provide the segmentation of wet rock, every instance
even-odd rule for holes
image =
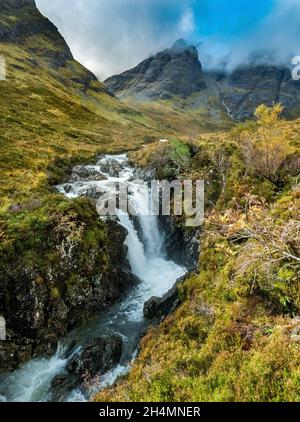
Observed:
[[[76,166],[72,169],[71,180],[72,181],[100,181],[105,180],[108,178],[100,172],[98,168],[90,166]]]
[[[105,192],[100,190],[97,186],[92,186],[86,191],[85,196],[86,196],[97,201],[99,199],[103,196]]]
[[[68,185],[64,185],[64,190],[66,194],[67,192],[67,194],[71,192],[73,188],[74,187],[70,184],[66,184]]]
[[[71,390],[79,386],[84,390],[92,379],[99,375],[103,375],[104,374],[113,368],[120,362],[123,351],[123,338],[119,335],[115,334],[113,335],[106,335],[99,338],[95,338],[91,342],[84,346],[80,352],[71,358],[65,370],[61,373],[55,376],[51,384],[52,400],[63,400]],[[75,348],[69,350],[70,356],[74,353],[76,346],[74,346]]]
[[[56,390],[67,387],[67,384],[69,376],[67,373],[64,373],[56,375],[51,384],[52,388],[55,390]],[[74,385],[73,380],[70,380],[69,386],[71,387]]]
[[[57,402],[58,401],[65,401],[67,398],[69,393],[78,386],[78,384],[75,377],[70,375],[67,371],[64,372],[55,376],[51,383],[51,401]]]
[[[168,258],[172,260],[178,264],[186,267],[190,271],[196,271],[198,267],[198,262],[200,251],[200,244],[199,240],[200,234],[200,229],[194,229],[186,230],[179,227],[175,224],[171,217],[164,216],[160,216],[160,226],[163,227],[166,233],[165,242],[165,249],[167,253]]]
[[[123,164],[114,159],[110,159],[106,161],[101,163],[100,164],[100,168],[102,172],[107,174],[112,177],[119,177],[120,172],[123,170]]]
[[[82,352],[71,360],[67,366],[67,372],[75,377],[79,383],[84,381],[88,377],[93,377],[99,374],[102,375],[110,370],[119,363],[123,352],[123,340],[121,336],[116,334],[114,335],[109,335],[94,339],[87,345],[83,348]]]
[[[144,317],[148,319],[151,319],[157,316],[157,310],[161,301],[161,298],[159,297],[151,297],[146,303],[145,301],[144,307],[143,314],[144,312]]]
[[[173,288],[172,288],[162,297],[153,297],[148,300],[144,305],[144,314],[145,318],[153,320],[158,323],[159,323],[169,315],[174,312],[177,307],[178,307],[180,303],[178,289],[179,284],[186,278],[183,277],[177,281]]]

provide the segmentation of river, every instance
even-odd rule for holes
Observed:
[[[127,257],[133,274],[140,279],[140,283],[125,296],[122,301],[113,306],[110,310],[82,327],[75,330],[62,340],[55,354],[51,357],[32,360],[19,369],[7,375],[0,386],[0,401],[19,402],[45,402],[54,400],[51,384],[55,376],[63,371],[72,355],[66,358],[66,347],[72,341],[76,341],[77,347],[72,354],[80,352],[80,347],[92,339],[107,334],[118,333],[124,338],[124,350],[122,358],[118,365],[99,379],[88,391],[79,387],[71,391],[66,391],[56,400],[63,401],[87,401],[93,393],[113,384],[118,376],[125,374],[129,369],[130,362],[135,358],[140,337],[147,324],[143,316],[144,303],[153,296],[163,296],[187,270],[172,261],[167,259],[164,246],[164,232],[159,228],[158,217],[147,215],[149,192],[144,186],[132,180],[135,169],[128,164],[127,155],[123,155],[107,155],[103,157],[94,166],[86,166],[87,170],[103,174],[107,180],[79,180],[60,185],[56,188],[63,194],[69,198],[87,195],[91,188],[100,188],[105,191],[110,191],[113,182],[127,183],[130,194],[130,203],[138,213],[139,233],[132,218],[125,213],[120,212],[118,216],[120,223],[127,229],[128,233],[125,243],[127,247]],[[115,177],[103,170],[103,164],[113,160],[121,166],[119,177]]]

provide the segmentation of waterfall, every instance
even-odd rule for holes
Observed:
[[[173,286],[176,281],[186,273],[186,269],[166,259],[163,250],[164,235],[159,229],[157,216],[148,216],[148,206],[149,192],[146,186],[131,181],[134,171],[128,164],[126,155],[111,156],[107,155],[98,162],[96,166],[86,166],[86,168],[104,174],[108,179],[99,181],[82,181],[70,182],[57,187],[60,192],[70,198],[87,195],[90,189],[99,187],[109,191],[112,182],[119,182],[126,183],[131,194],[130,198],[131,204],[137,212],[140,232],[136,228],[132,219],[125,212],[119,212],[119,222],[127,229],[128,233],[125,243],[128,250],[127,258],[133,272],[141,281],[120,304],[115,305],[106,315],[101,317],[90,326],[81,328],[80,339],[84,341],[84,337],[101,335],[106,332],[121,334],[125,340],[125,351],[122,362],[115,368],[102,377],[100,384],[94,387],[98,390],[114,383],[117,377],[129,371],[129,362],[134,358],[140,334],[146,324],[143,317],[143,307],[145,302],[153,296],[162,296]],[[51,401],[51,382],[66,366],[69,360],[65,358],[65,348],[61,345],[56,354],[49,359],[36,359],[29,362],[20,369],[8,375],[0,386],[0,401]],[[102,170],[112,159],[123,167],[119,177],[111,176],[109,171]],[[75,389],[63,400],[72,401],[87,400],[79,389]],[[78,338],[75,330],[74,338]]]

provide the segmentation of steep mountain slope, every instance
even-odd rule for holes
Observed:
[[[5,80],[0,82],[1,95],[0,104],[1,152],[0,162],[2,183],[0,193],[2,197],[1,208],[5,208],[25,192],[47,182],[47,166],[57,158],[68,157],[94,153],[102,149],[111,150],[121,150],[125,148],[132,148],[144,141],[144,137],[157,133],[154,122],[137,112],[127,107],[107,93],[106,88],[98,81],[94,75],[74,60],[69,48],[55,26],[38,11],[33,0],[0,0],[0,55],[6,62],[7,75]]]
[[[118,76],[114,76],[106,80],[105,83],[112,92],[116,92],[121,97],[131,96],[141,101],[148,99],[166,99],[170,98],[174,95],[178,95],[182,97],[187,97],[193,93],[199,91],[205,87],[202,76],[202,67],[198,59],[198,50],[193,46],[188,46],[184,40],[178,40],[172,47],[161,52],[154,56],[147,59],[134,68]]]
[[[297,114],[300,104],[300,82],[293,81],[290,69],[267,65],[241,66],[229,74],[221,72],[210,72],[203,70],[198,58],[198,53],[196,47],[187,45],[183,40],[178,40],[171,49],[167,49],[144,61],[133,69],[107,79],[105,83],[112,92],[122,99],[129,98],[141,102],[173,99],[173,103],[181,104],[181,99],[186,100],[184,109],[191,110],[202,108],[218,113],[223,109],[232,119],[243,120],[252,116],[256,108],[262,103],[270,106],[275,103],[280,102],[284,105],[286,114]]]
[[[242,120],[252,116],[256,108],[261,104],[265,104],[269,106],[279,102],[284,106],[286,115],[295,115],[299,114],[300,98],[300,83],[292,79],[291,71],[287,68],[278,67],[266,65],[255,66],[240,67],[231,74],[224,78],[224,86],[221,90],[220,95],[223,103],[227,109],[229,114],[236,119]]]

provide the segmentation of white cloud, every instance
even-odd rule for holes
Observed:
[[[52,0],[36,0],[38,7],[48,18],[56,24],[68,43],[75,58],[92,71],[101,79],[126,70],[136,65],[150,55],[170,46],[179,38],[185,35],[180,29],[178,24],[183,10],[194,0]],[[192,21],[188,14],[183,21],[185,30],[191,28]]]
[[[273,64],[289,67],[291,63],[291,57],[300,54],[300,0],[277,0],[273,12],[257,25],[249,32],[239,37],[222,42],[212,37],[203,40],[204,44],[200,49],[203,59],[209,68],[217,68],[222,64],[227,63],[227,69],[230,70],[241,64],[247,64],[255,58],[257,62],[266,62]]]
[[[193,11],[189,8],[182,14],[179,26],[180,31],[184,34],[190,35],[195,29],[195,19]]]
[[[197,31],[196,22],[192,7],[197,0],[50,0],[36,0],[38,6],[45,15],[56,24],[66,39],[76,59],[90,69],[101,79],[131,68],[150,55],[172,45],[177,38],[193,38],[193,33]],[[300,55],[300,0],[276,0],[276,5],[270,15],[246,33],[230,39],[224,39],[224,33],[217,34],[197,40],[204,43],[200,48],[200,58],[204,63],[205,67],[218,68],[226,62],[228,69],[249,61],[249,57],[259,51],[268,51],[270,59],[277,63],[289,65],[291,56]]]

